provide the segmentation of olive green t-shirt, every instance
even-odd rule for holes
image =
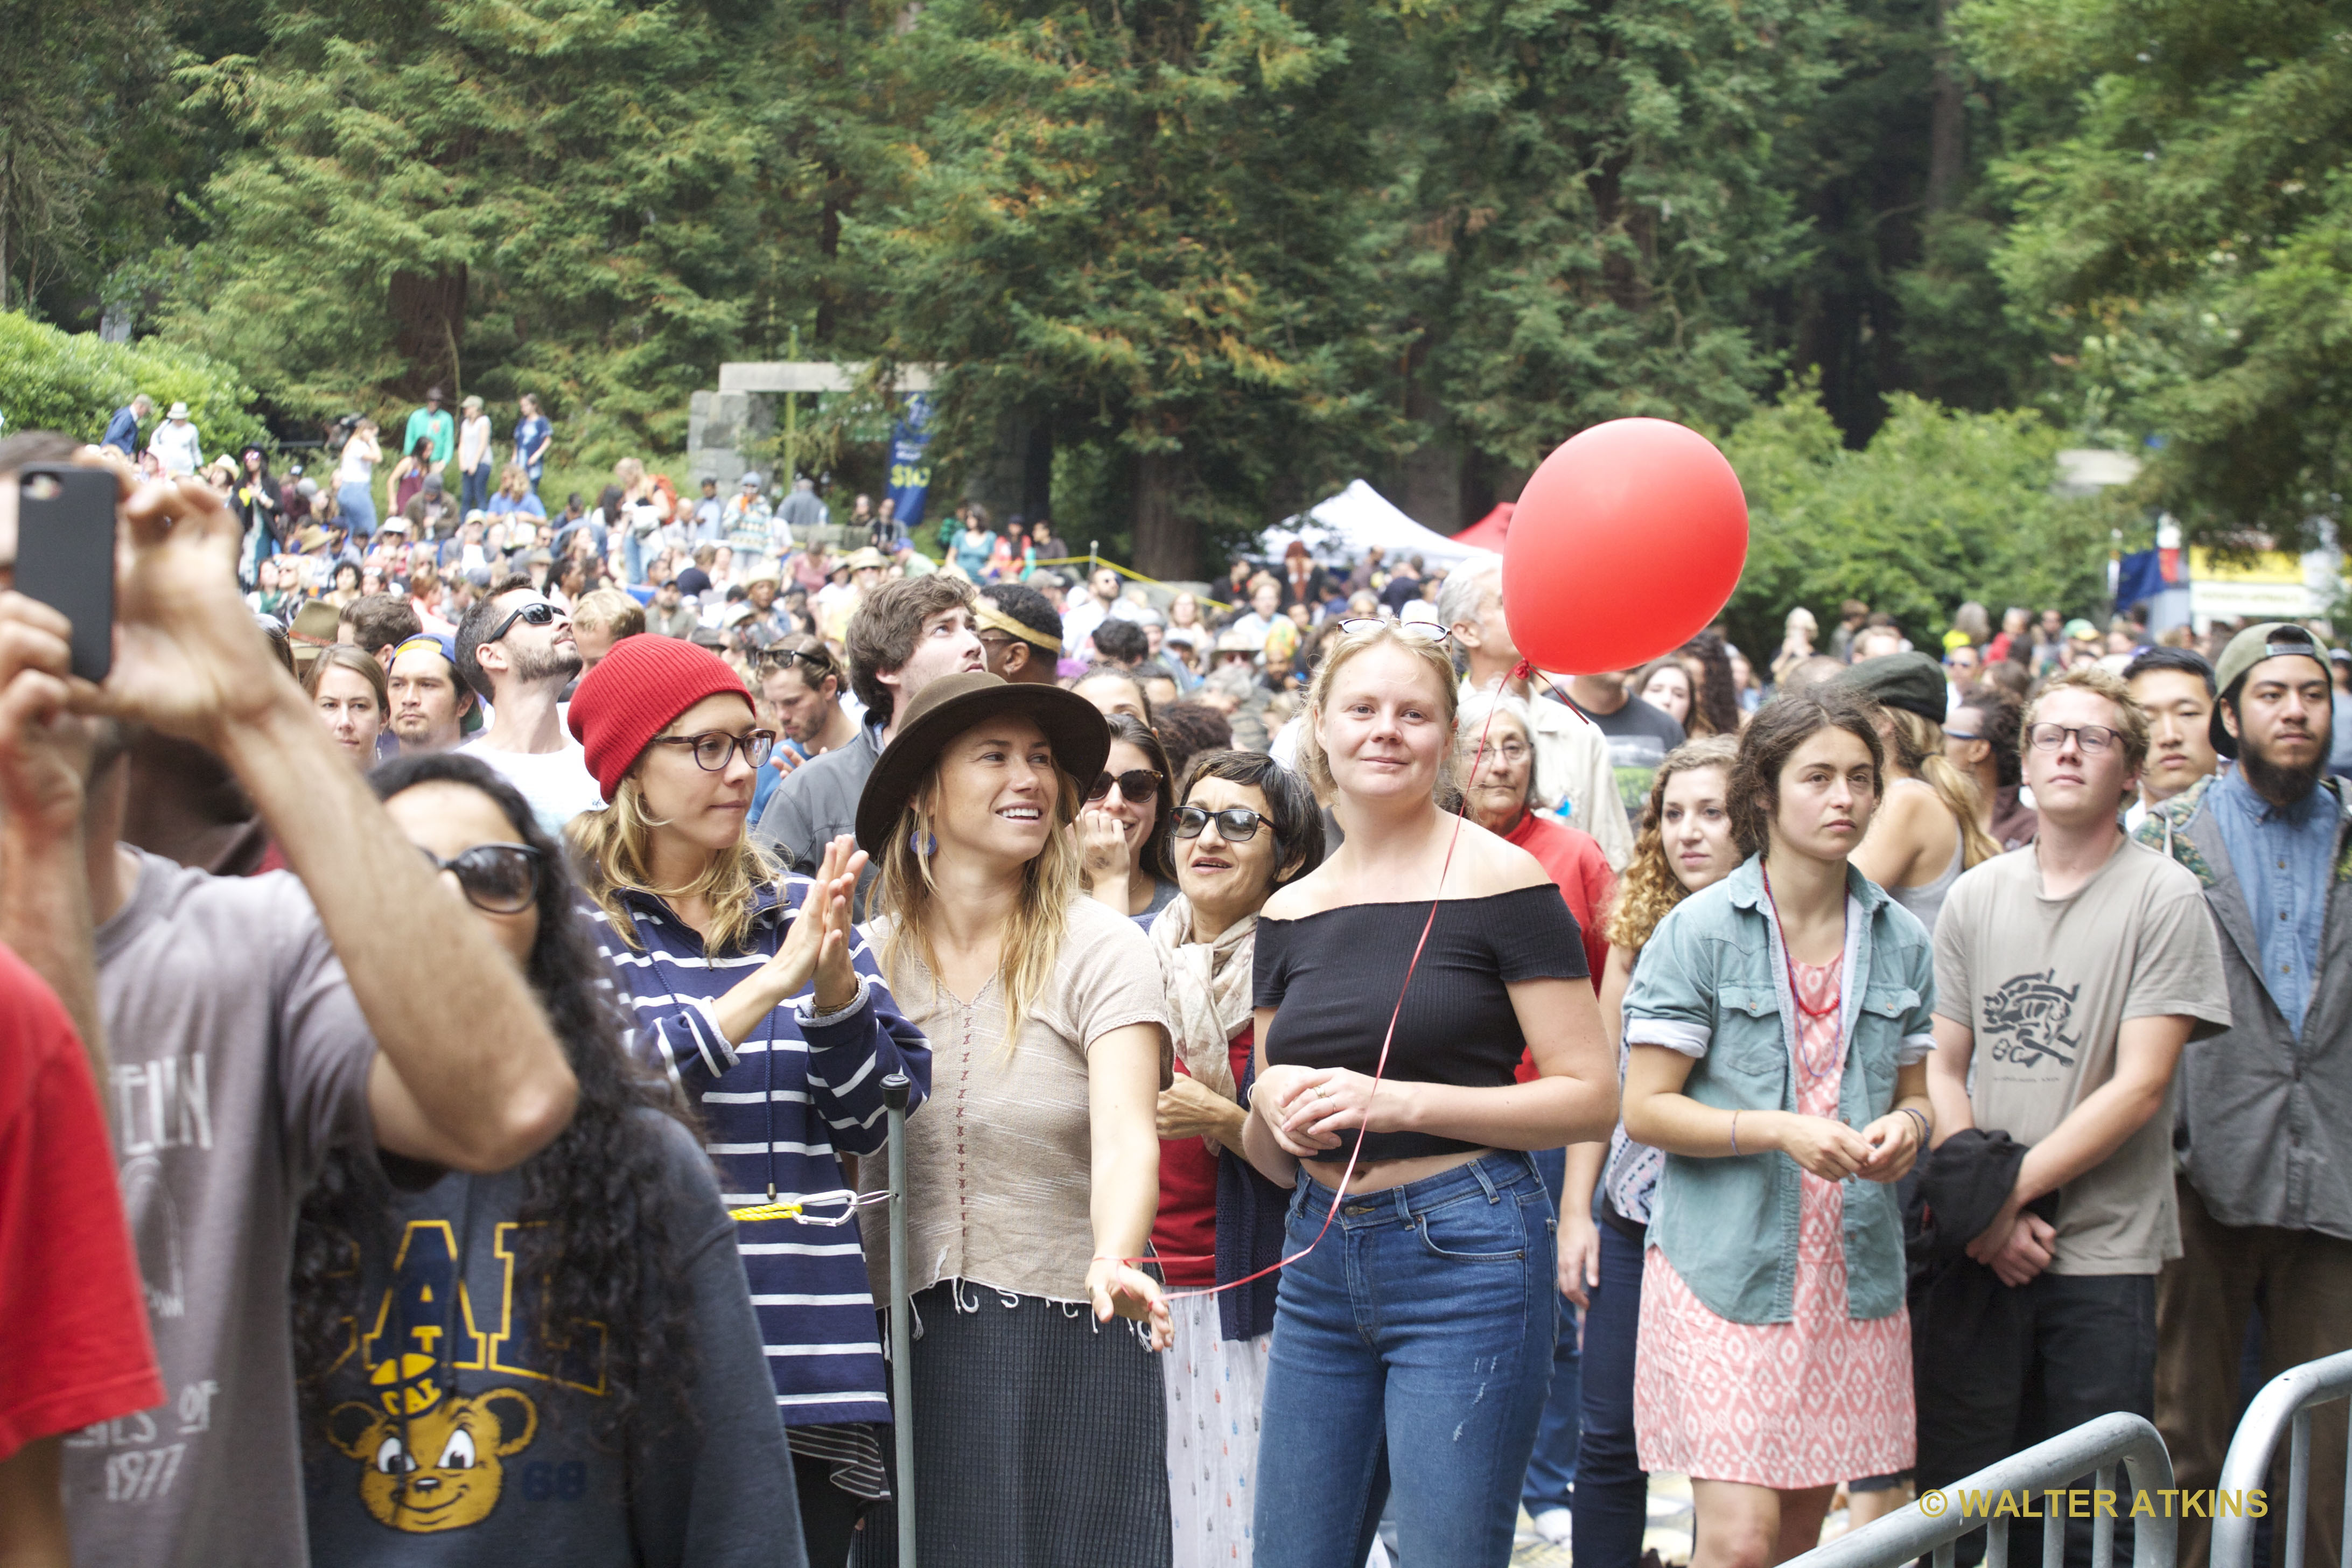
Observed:
[[[2037,1143],[2115,1074],[2118,1030],[2126,1020],[2153,1016],[2189,1016],[2194,1041],[2225,1030],[2231,1018],[2215,929],[2195,876],[2165,857],[2126,839],[2084,884],[2064,899],[2045,895],[2034,845],[1997,857],[1964,873],[1948,893],[1935,932],[1937,1014],[1974,1031],[1971,1106],[1977,1127]],[[2053,1272],[2063,1275],[2151,1274],[2181,1251],[2169,1153],[2178,1080],[2164,1107],[2107,1159],[2060,1190]]]

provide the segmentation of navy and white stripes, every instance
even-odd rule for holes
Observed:
[[[835,1014],[816,1016],[809,992],[776,1010],[741,1044],[730,1045],[717,1025],[714,1004],[774,954],[814,883],[791,875],[782,894],[763,889],[745,952],[717,956],[657,899],[622,892],[641,947],[632,949],[592,903],[587,911],[629,1006],[642,1050],[663,1066],[698,1111],[730,1208],[765,1203],[772,1181],[780,1198],[834,1192],[849,1185],[837,1153],[879,1153],[887,1139],[881,1080],[894,1071],[908,1075],[917,1105],[929,1094],[931,1054],[921,1032],[898,1014],[862,929],[853,931],[852,963],[862,981],[851,1005]],[[889,1421],[884,1368],[856,1220],[832,1228],[782,1217],[741,1224],[739,1240],[782,1418],[788,1426]],[[837,1205],[811,1211],[822,1218],[843,1212]]]

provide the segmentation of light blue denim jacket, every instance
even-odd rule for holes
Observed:
[[[1760,858],[1751,858],[1729,877],[1677,904],[1658,924],[1634,973],[1624,1006],[1628,1043],[1665,1047],[1696,1058],[1684,1091],[1704,1104],[1727,1110],[1796,1110],[1794,1004],[1776,921],[1764,895]],[[1801,1168],[1784,1152],[1710,1158],[1667,1154],[1647,1236],[1702,1303],[1721,1318],[1746,1324],[1791,1321],[1799,1239]],[[1841,1023],[1849,1042],[1839,1092],[1839,1119],[1858,1130],[1891,1110],[1897,1067],[1923,1059],[1932,1051],[1933,951],[1927,928],[1860,872],[1850,868]],[[1899,1207],[1894,1185],[1850,1178],[1844,1184],[1843,1230],[1851,1318],[1885,1318],[1905,1303],[1905,1258]]]

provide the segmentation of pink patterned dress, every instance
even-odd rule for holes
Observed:
[[[1634,1389],[1638,1457],[1643,1469],[1791,1490],[1901,1471],[1915,1462],[1916,1430],[1907,1311],[1872,1321],[1850,1318],[1842,1232],[1843,1192],[1839,1185],[1802,1172],[1792,1321],[1769,1324],[1738,1323],[1717,1316],[1701,1302],[1654,1245],[1646,1251]],[[1828,1009],[1821,1017],[1801,1013],[1801,1054],[1815,1060],[1832,1055],[1830,1068],[1811,1080],[1799,1066],[1798,1111],[1835,1119],[1845,1044],[1839,1037],[1838,965],[1794,965],[1796,990],[1807,1006]]]

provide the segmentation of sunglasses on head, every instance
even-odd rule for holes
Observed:
[[[1412,640],[1443,644],[1450,638],[1450,628],[1434,622],[1418,619],[1391,623],[1378,617],[1351,617],[1339,621],[1340,631],[1349,634],[1361,633],[1390,626],[1402,636]]]
[[[445,861],[420,846],[420,852],[436,870],[454,874],[466,899],[478,909],[495,914],[517,914],[535,903],[541,852],[530,846],[516,843],[488,843],[473,847]]]
[[[1261,814],[1248,808],[1234,807],[1213,812],[1205,808],[1188,805],[1176,809],[1172,816],[1174,837],[1189,839],[1198,837],[1213,818],[1220,837],[1227,843],[1246,842],[1254,837],[1261,826],[1270,821]]]
[[[508,615],[491,636],[484,639],[485,643],[500,642],[519,619],[533,626],[546,626],[562,618],[563,614],[553,603],[544,600],[536,600],[520,605]]]
[[[1124,800],[1134,801],[1150,798],[1157,794],[1161,777],[1156,771],[1138,769],[1123,771],[1115,774],[1108,771],[1098,773],[1086,795],[1089,802],[1106,798],[1116,783]]]

